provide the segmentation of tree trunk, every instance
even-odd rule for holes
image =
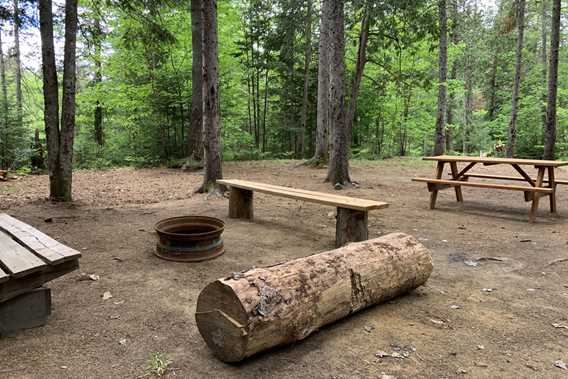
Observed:
[[[95,86],[100,86],[103,80],[102,67],[102,44],[103,32],[101,27],[100,18],[101,18],[99,4],[100,3],[96,2],[95,16],[94,23],[94,36],[95,54],[95,71],[94,82]],[[94,131],[95,141],[99,147],[99,154],[104,144],[103,117],[103,107],[101,101],[97,98],[95,106],[94,117]]]
[[[330,63],[330,110],[331,108],[330,129],[332,137],[330,161],[326,180],[333,185],[339,184],[343,185],[351,183],[349,175],[349,152],[350,144],[347,140],[348,132],[346,123],[345,100],[345,64],[344,60],[345,50],[344,17],[344,0],[326,0],[323,2],[329,2],[331,7],[330,28],[330,44],[327,48],[331,50]]]
[[[546,131],[547,119],[547,109],[546,105],[547,99],[547,67],[548,63],[547,56],[547,33],[546,29],[547,23],[547,0],[541,0],[541,59],[542,91],[542,120],[544,128]]]
[[[22,84],[21,73],[21,58],[20,47],[19,34],[20,28],[19,5],[18,0],[14,0],[13,4],[14,10],[14,29],[13,27],[14,35],[14,45],[15,67],[15,81],[16,103],[16,124],[19,129],[23,127],[22,94],[22,89],[21,82]]]
[[[304,65],[303,80],[303,92],[301,116],[301,124],[298,137],[298,145],[297,149],[298,153],[298,158],[304,158],[305,150],[305,138],[307,127],[309,100],[309,73],[312,56],[312,19],[313,7],[312,0],[306,0],[306,4],[307,10],[306,10],[305,33]]]
[[[75,130],[76,86],[76,38],[78,23],[77,10],[78,0],[66,0],[65,5],[65,33],[64,56],[63,79],[62,106],[62,115],[60,135],[59,156],[61,171],[61,186],[58,193],[55,194],[54,199],[61,201],[72,201],[72,178],[73,156],[73,147]]]
[[[517,32],[518,30],[515,62],[515,74],[513,86],[512,106],[511,115],[511,119],[508,136],[507,157],[514,157],[516,149],[517,131],[518,104],[519,98],[522,65],[522,52],[523,46],[524,26],[525,4],[525,0],[518,0],[517,7]]]
[[[224,191],[224,187],[217,185],[215,180],[222,179],[222,163],[220,145],[220,114],[219,91],[218,62],[218,44],[217,21],[217,0],[211,0],[209,1],[204,1],[203,16],[204,53],[203,80],[205,89],[204,96],[204,167],[205,165],[203,183],[198,192],[208,192],[211,190],[219,190]]]
[[[547,104],[547,111],[545,135],[545,140],[544,159],[554,159],[555,155],[556,129],[556,105],[557,99],[558,69],[560,30],[561,0],[553,0],[553,4],[551,30],[551,42],[549,64],[549,72]]]
[[[447,79],[447,17],[446,0],[439,0],[438,2],[440,35],[439,40],[439,72],[438,95],[438,101],[436,125],[436,130],[434,155],[442,155],[445,150],[445,133],[446,101]]]
[[[350,144],[352,140],[352,132],[355,115],[356,114],[358,97],[365,66],[367,62],[366,49],[367,51],[370,23],[370,16],[368,7],[369,5],[365,4],[364,14],[361,23],[361,29],[359,37],[357,58],[355,72],[352,82],[351,89],[351,95],[346,117],[347,143]]]
[[[203,0],[191,0],[192,45],[192,95],[190,129],[188,134],[187,149],[186,154],[188,158],[197,161],[201,161],[203,157],[203,143],[202,139],[203,133],[203,55],[203,30]]]
[[[462,154],[468,154],[469,150],[469,135],[472,128],[473,120],[473,80],[472,53],[471,51],[467,51],[465,58],[465,65],[464,69],[465,83],[464,114],[464,124],[462,132]]]
[[[55,59],[53,32],[53,25],[52,4],[52,0],[39,0],[40,32],[42,48],[42,63],[43,85],[44,111],[44,121],[47,144],[48,162],[48,168],[50,187],[50,199],[56,199],[61,191],[62,186],[61,169],[59,161],[59,133],[59,107],[58,82]]]
[[[237,273],[209,284],[200,294],[197,301],[196,320],[199,331],[209,347],[220,360],[227,362],[236,362],[266,349],[302,340],[322,327],[373,305],[381,303],[406,293],[426,283],[433,269],[431,253],[413,237],[400,233],[394,233],[372,240],[350,244],[335,250],[298,259],[266,268],[257,268]]]
[[[454,120],[455,96],[454,92],[448,88],[446,88],[448,97],[446,112],[446,126],[445,135],[446,151],[453,151],[452,131]],[[459,42],[458,25],[458,16],[457,3],[453,0],[451,3],[451,15],[453,26],[451,33],[451,41],[454,46],[457,46]],[[458,62],[454,60],[450,72],[450,80],[457,80],[457,70]]]
[[[0,26],[0,78],[2,90],[1,98],[2,116],[2,123],[1,138],[2,142],[1,161],[1,168],[7,171],[9,164],[9,143],[10,145],[9,136],[9,110],[7,90],[6,73],[6,69],[1,37],[2,31],[1,24]]]
[[[326,0],[322,2],[321,18],[320,23],[320,32],[318,52],[318,79],[317,102],[317,119],[315,145],[315,151],[310,163],[317,167],[327,162],[328,158],[328,138],[330,118],[330,32],[331,2]]]

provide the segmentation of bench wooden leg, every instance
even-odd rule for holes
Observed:
[[[550,195],[550,212],[553,213],[557,213],[556,198],[556,185],[555,178],[554,167],[548,167],[548,178],[549,186],[553,191]]]
[[[438,193],[438,189],[433,189],[430,195],[430,209],[435,209],[435,206],[437,198]],[[436,171],[436,179],[440,179],[442,178],[445,162],[438,161]]]
[[[459,172],[458,171],[457,162],[451,162],[450,165],[453,179],[458,181],[458,176]],[[463,202],[463,198],[462,191],[460,186],[457,186],[453,188],[455,188],[456,198],[458,202]]]
[[[230,192],[229,207],[229,218],[236,218],[253,219],[253,191],[232,187]]]
[[[27,292],[0,304],[0,336],[11,336],[21,330],[42,326],[46,324],[51,313],[51,293],[49,288],[42,287]]]
[[[354,242],[363,241],[368,239],[368,212],[337,207],[336,237],[336,247],[340,247],[350,242]]]
[[[534,192],[533,195],[533,199],[531,209],[529,215],[529,222],[532,222],[531,223],[535,221],[536,214],[538,210],[540,196],[540,192]],[[537,179],[535,185],[537,187],[542,187],[545,171],[545,167],[538,167],[538,172]]]

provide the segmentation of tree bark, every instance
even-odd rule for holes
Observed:
[[[445,132],[446,102],[447,80],[447,15],[446,0],[439,0],[438,2],[440,35],[439,40],[439,72],[438,95],[438,102],[436,124],[436,130],[434,155],[442,155],[445,150]]]
[[[192,45],[192,95],[190,129],[188,134],[187,149],[186,155],[190,160],[201,161],[203,157],[203,143],[202,139],[203,133],[203,40],[203,0],[191,0]]]
[[[14,19],[14,25],[13,29],[14,35],[14,44],[15,66],[15,81],[16,103],[16,124],[19,129],[23,127],[22,95],[22,89],[21,82],[22,84],[21,69],[21,63],[20,42],[19,38],[20,26],[19,5],[18,0],[14,0],[13,5],[14,9],[13,13]]]
[[[558,73],[559,46],[560,34],[561,0],[553,0],[551,31],[551,42],[549,63],[548,82],[547,109],[545,136],[545,140],[544,159],[554,159],[555,155],[556,129],[556,111],[557,95]]]
[[[303,88],[302,108],[301,115],[301,125],[298,137],[298,145],[297,149],[298,153],[298,158],[303,159],[305,152],[305,138],[307,127],[309,100],[309,86],[310,80],[309,73],[312,56],[312,26],[313,0],[306,0],[306,16],[304,37],[305,41],[304,57]]]
[[[328,141],[330,110],[330,32],[331,2],[326,0],[322,2],[322,6],[320,24],[320,32],[318,52],[318,79],[317,102],[317,120],[314,156],[309,163],[318,166],[325,164],[328,159]]]
[[[516,149],[517,133],[517,129],[518,107],[520,87],[522,64],[522,54],[524,35],[524,33],[525,0],[518,0],[517,7],[517,41],[515,61],[515,73],[513,87],[511,118],[508,135],[507,157],[514,157]]]
[[[203,16],[204,52],[203,79],[205,90],[204,97],[204,176],[202,185],[197,192],[208,192],[212,190],[224,192],[225,188],[216,184],[216,180],[222,179],[222,162],[220,146],[220,114],[219,91],[218,62],[218,44],[217,21],[217,0],[204,1]]]
[[[347,143],[350,144],[352,140],[352,132],[354,120],[357,109],[357,102],[365,66],[367,62],[367,58],[366,54],[368,43],[370,24],[369,4],[365,3],[365,7],[361,23],[361,29],[359,37],[357,58],[355,72],[352,81],[350,99],[346,117]]]
[[[348,132],[346,123],[345,100],[345,64],[344,60],[345,50],[344,17],[344,0],[325,0],[324,3],[329,2],[331,7],[330,28],[330,44],[328,48],[331,50],[330,63],[330,110],[331,108],[330,129],[332,137],[330,161],[326,180],[334,185],[338,184],[345,185],[351,182],[349,174],[349,150],[350,144],[347,140]]]
[[[547,54],[547,33],[546,29],[547,25],[547,6],[548,0],[541,0],[541,56],[541,64],[542,86],[542,120],[544,128],[546,131],[547,119],[547,109],[546,105],[547,99],[547,67],[548,63]]]
[[[454,125],[454,121],[455,95],[453,91],[446,87],[448,98],[446,109],[446,126],[445,135],[446,151],[453,151],[452,130]],[[451,41],[453,45],[457,45],[459,43],[458,22],[458,16],[457,3],[453,0],[450,4],[452,24],[451,37]],[[451,67],[449,80],[452,81],[457,79],[457,71],[458,61],[453,61]]]
[[[94,2],[95,11],[94,26],[94,33],[93,37],[94,41],[95,57],[95,69],[94,82],[95,86],[99,86],[102,82],[103,78],[102,69],[102,45],[103,31],[101,25],[100,5],[98,2]],[[94,131],[95,141],[101,149],[104,145],[103,114],[103,107],[101,101],[97,97],[94,113]]]
[[[2,90],[1,98],[2,116],[2,128],[1,133],[2,145],[1,168],[7,171],[9,164],[9,143],[10,145],[9,136],[9,110],[7,90],[6,73],[5,61],[4,56],[2,45],[2,41],[1,37],[2,31],[1,24],[0,26],[0,79]]]
[[[266,349],[302,340],[322,327],[373,305],[381,303],[408,292],[424,284],[428,279],[433,269],[431,253],[413,237],[400,233],[394,233],[383,237],[358,243],[353,243],[338,249],[298,259],[266,268],[257,268],[238,273],[211,283],[200,293],[197,303],[196,318],[198,329],[209,347],[220,360],[227,362],[236,362]]]
[[[50,187],[50,198],[54,200],[62,187],[61,180],[61,170],[59,160],[59,107],[58,82],[55,59],[53,32],[53,25],[52,4],[52,0],[39,0],[40,32],[42,47],[42,63],[43,85],[44,111],[44,121],[47,144],[48,162],[48,168]]]
[[[62,114],[59,151],[62,180],[62,185],[59,192],[55,195],[56,199],[62,201],[72,201],[72,180],[73,150],[75,122],[76,94],[76,38],[78,23],[77,8],[78,4],[78,0],[66,0],[65,7],[65,32],[64,55],[63,80],[62,105]]]

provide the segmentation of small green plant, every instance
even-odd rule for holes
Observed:
[[[147,367],[149,371],[153,374],[159,377],[163,376],[168,371],[169,365],[173,362],[169,358],[166,353],[158,352],[154,352],[150,354]]]

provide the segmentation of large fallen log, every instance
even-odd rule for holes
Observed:
[[[413,237],[400,233],[394,233],[380,238],[351,244],[335,250],[298,259],[266,268],[256,268],[220,279],[206,286],[200,294],[197,303],[196,318],[198,329],[209,347],[218,358],[226,362],[236,362],[266,349],[304,339],[319,328],[374,304],[380,303],[407,292],[425,283],[433,270],[431,253]]]

